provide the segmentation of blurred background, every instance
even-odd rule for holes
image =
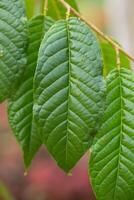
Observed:
[[[46,150],[42,147],[36,157],[27,176],[24,176],[24,171],[22,157],[20,149],[9,127],[7,118],[6,109],[6,105],[2,104],[0,107],[0,200],[95,200],[88,178],[88,152],[80,161],[73,171],[72,176],[68,176],[56,166],[55,162],[51,158],[48,154]],[[91,21],[102,30],[109,35],[114,38],[130,53],[134,56],[134,44],[133,40],[134,32],[134,0],[77,0],[79,7],[80,11],[86,18],[86,19]]]

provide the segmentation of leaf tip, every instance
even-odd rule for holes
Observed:
[[[28,174],[28,172],[26,170],[24,173],[25,178]]]
[[[67,175],[67,176],[72,177],[72,172],[68,172]]]

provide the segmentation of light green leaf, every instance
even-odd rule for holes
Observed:
[[[106,108],[100,131],[96,136],[94,144],[91,152],[90,169],[91,180],[94,190],[96,194],[97,200],[132,200],[134,196],[134,73],[127,69],[122,68],[120,71],[116,70],[111,71],[107,79],[107,87]]]
[[[85,153],[92,143],[92,138],[96,131],[95,128],[102,111],[103,97],[103,92],[102,63],[101,51],[97,40],[93,33],[85,23],[76,18],[71,18],[68,20],[61,20],[54,24],[47,33],[41,45],[39,53],[38,63],[35,74],[34,89],[35,90],[34,95],[35,102],[34,103],[34,113],[37,124],[41,127],[42,137],[49,151],[53,156],[61,168],[68,172]]]
[[[27,16],[29,19],[33,17],[34,15],[35,8],[36,4],[36,0],[25,0],[25,3]]]
[[[25,14],[24,7],[21,0],[0,0],[0,102],[4,101],[6,98],[10,96],[17,84],[24,70],[24,69],[26,62],[26,56],[25,54],[27,42],[27,30]]]
[[[50,17],[38,16],[34,18],[29,22],[29,45],[27,55],[28,53],[28,61],[27,66],[25,70],[24,75],[21,81],[21,85],[20,86],[14,95],[10,98],[9,105],[8,114],[9,112],[9,121],[14,133],[18,140],[22,148],[24,153],[24,159],[26,168],[30,165],[31,161],[38,149],[42,143],[40,137],[39,130],[36,126],[33,117],[33,78],[37,62],[38,52],[43,35],[47,32],[50,27],[54,22]]]
[[[51,16],[55,19],[57,20],[58,19],[65,18],[66,16],[66,11],[67,11],[65,7],[64,9],[64,6],[57,0],[49,0],[48,3],[48,10],[47,14]],[[78,8],[75,0],[66,0],[67,3],[75,9],[78,10]]]
[[[114,48],[113,49],[112,45],[107,42],[103,40],[100,40],[100,44],[102,49],[104,64],[104,75],[106,76],[109,72],[115,68],[116,64],[116,52]],[[131,65],[129,59],[122,53],[120,53],[121,67],[122,67],[126,68],[131,69]]]

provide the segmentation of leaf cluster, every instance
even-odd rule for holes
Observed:
[[[1,0],[0,3],[0,95],[0,102],[7,100],[8,104],[8,116],[10,125],[16,138],[20,145],[23,152],[24,161],[26,170],[29,168],[34,157],[41,145],[45,146],[61,168],[68,173],[85,153],[90,147],[91,151],[89,166],[89,172],[92,185],[95,193],[98,200],[132,200],[134,196],[134,75],[131,69],[130,61],[123,53],[117,54],[116,50],[110,44],[96,36],[96,35],[86,23],[73,16],[65,17],[65,10],[57,0],[52,0],[48,1],[48,10],[45,14],[41,13],[37,16],[33,16],[35,11],[35,2],[26,0],[25,3],[21,0]],[[66,1],[78,11],[76,1]],[[42,13],[44,9],[45,1],[42,1],[41,8]],[[117,70],[117,59],[120,63]]]

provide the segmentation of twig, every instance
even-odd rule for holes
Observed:
[[[134,61],[134,57],[133,57],[127,52],[122,48],[114,41],[109,37],[106,35],[98,28],[91,22],[87,21],[82,15],[73,8],[66,2],[63,0],[58,0],[67,10],[69,6],[70,8],[70,12],[74,13],[74,14],[82,20],[88,25],[99,35],[104,39],[110,43],[113,47],[127,56],[130,60]]]

